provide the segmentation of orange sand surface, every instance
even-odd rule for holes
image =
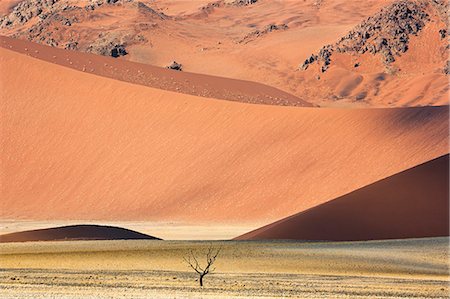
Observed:
[[[73,70],[0,48],[1,77],[2,133],[1,161],[2,195],[0,219],[42,219],[181,220],[195,222],[270,222],[304,210],[426,161],[448,153],[448,107],[399,108],[391,109],[331,109],[284,107],[238,103],[209,99],[131,84]]]

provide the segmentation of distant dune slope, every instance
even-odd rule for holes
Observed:
[[[323,109],[254,105],[209,99],[131,84],[77,71],[0,48],[1,84],[2,134],[0,219],[71,219],[152,220],[200,222],[271,222],[322,203],[419,164],[448,153],[448,107],[397,108],[393,109]]]
[[[313,208],[243,235],[235,239],[242,240],[269,239],[325,240],[342,241],[428,237],[449,236],[449,156],[448,154],[372,184]]]
[[[128,82],[192,95],[250,103],[277,105],[304,106],[308,107],[312,105],[293,95],[272,87],[255,82],[177,71],[145,64],[125,61],[104,56],[65,50],[2,36],[0,36],[0,47],[13,50],[37,58],[85,72]]]
[[[0,243],[5,242],[16,242],[39,241],[49,241],[72,240],[109,240],[132,239],[158,239],[158,238],[123,228],[110,226],[90,225],[74,225],[70,226],[67,226],[18,232],[2,235],[0,235]]]

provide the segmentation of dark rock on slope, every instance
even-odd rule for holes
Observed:
[[[287,30],[288,26],[285,24],[278,24],[280,25],[274,24],[267,24],[263,29],[259,30],[252,31],[239,41],[239,43],[246,43],[254,39],[265,35],[274,31]]]
[[[169,69],[175,70],[179,71],[182,71],[182,64],[180,64],[175,61],[174,61],[168,66],[166,67]]]

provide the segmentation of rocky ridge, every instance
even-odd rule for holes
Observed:
[[[45,19],[48,15],[54,11],[56,7],[56,3],[60,2],[60,0],[26,0],[20,2],[14,7],[12,12],[8,15],[4,16],[0,19],[0,28],[8,28],[26,23],[33,18],[38,16],[42,19]],[[66,3],[66,4],[62,6],[60,4],[58,8],[63,10],[68,8],[70,4]]]
[[[141,25],[137,30],[131,29],[116,31],[110,31],[102,29],[86,32],[69,29],[73,24],[87,22],[95,18],[103,17],[101,9],[106,6],[116,6],[121,5],[128,9],[137,10],[138,14],[147,20],[160,21],[168,19],[165,14],[157,12],[140,1],[132,0],[86,0],[86,5],[70,5],[75,2],[68,0],[25,0],[16,5],[10,14],[0,19],[0,29],[14,31],[12,37],[25,39],[43,44],[72,50],[76,50],[114,57],[127,55],[126,46],[131,44],[146,43],[146,38],[139,33]],[[158,25],[153,23],[144,27],[150,29]]]
[[[334,44],[323,46],[317,54],[313,54],[304,61],[299,68],[305,71],[312,63],[318,63],[320,67],[320,72],[326,72],[332,62],[332,57],[333,53],[339,53],[362,54],[368,52],[374,55],[379,55],[387,68],[400,56],[408,50],[411,35],[417,35],[426,25],[430,21],[430,17],[427,11],[431,2],[443,13],[444,2],[437,0],[420,1],[404,0],[400,0],[384,8],[373,16],[368,18],[356,27]],[[444,35],[443,31],[438,34]],[[355,64],[356,67],[360,66]]]
[[[260,29],[255,30],[244,36],[238,43],[247,43],[254,39],[275,31],[287,30],[289,26],[283,23],[283,24],[276,25],[278,24],[272,24],[266,25],[263,29],[259,30]]]
[[[258,2],[258,0],[219,0],[217,1],[211,2],[200,8],[200,11],[207,14],[211,13],[214,9],[224,7],[237,7],[248,6],[254,4]]]

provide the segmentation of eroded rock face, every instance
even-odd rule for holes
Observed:
[[[6,28],[15,26],[20,24],[24,24],[34,17],[42,15],[44,19],[45,16],[52,12],[54,4],[61,0],[27,0],[20,2],[14,7],[12,12],[8,15],[0,19],[0,28]]]
[[[419,33],[430,19],[426,11],[427,3],[407,0],[401,0],[388,6],[373,16],[368,18],[343,37],[336,43],[332,45],[327,45],[322,48],[317,55],[317,59],[308,58],[299,68],[303,70],[308,68],[310,64],[316,61],[321,64],[321,69],[323,73],[330,67],[333,52],[344,53],[355,53],[362,54],[368,52],[374,54],[380,55],[386,66],[395,61],[396,57],[407,51],[410,37]]]
[[[21,2],[13,9],[12,13],[0,19],[0,27],[2,34],[43,44],[73,50],[78,50],[108,56],[117,57],[127,55],[126,46],[145,43],[148,41],[142,33],[158,26],[158,22],[163,21],[170,18],[164,14],[156,11],[142,2],[135,0],[87,0],[83,1],[63,0],[26,0]],[[138,21],[136,26],[129,26],[119,30],[104,28],[93,28],[86,30],[81,26],[72,26],[76,23],[90,22],[94,20],[112,17],[103,12],[104,8],[107,10],[115,6],[120,9],[125,9],[134,13]],[[31,27],[26,23],[30,20]],[[146,23],[139,21],[145,19]]]

